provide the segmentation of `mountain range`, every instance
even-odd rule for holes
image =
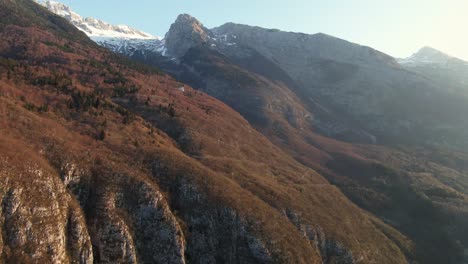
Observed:
[[[179,79],[194,85],[193,76],[178,63],[191,48],[205,48],[218,53],[233,61],[243,60],[243,67],[250,65],[254,59],[245,57],[249,48],[265,61],[272,62],[267,65],[257,65],[256,69],[248,69],[255,72],[266,66],[267,68],[276,67],[276,72],[281,71],[280,76],[287,76],[289,86],[292,82],[296,93],[300,95],[309,109],[313,107],[315,129],[325,135],[348,141],[367,143],[414,143],[437,146],[452,147],[467,147],[467,129],[468,123],[460,113],[467,112],[468,108],[463,100],[459,100],[458,95],[448,93],[444,90],[456,91],[464,88],[466,63],[429,48],[425,48],[410,58],[399,60],[371,48],[362,46],[323,34],[310,35],[284,32],[228,23],[212,30],[206,28],[197,20],[189,15],[181,15],[162,40],[129,39],[125,38],[107,40],[97,39],[97,43],[114,51],[171,72]],[[66,14],[60,4],[52,4],[49,0],[46,4],[50,10],[60,15]],[[446,65],[437,68],[439,75],[428,73],[436,65]],[[451,84],[441,91],[440,86]],[[444,135],[451,133],[449,139]],[[266,40],[270,45],[263,45]],[[427,63],[434,60],[435,64]]]
[[[209,29],[189,14],[179,15],[164,37],[160,38],[127,26],[117,26],[92,18],[83,18],[65,5],[53,1],[0,0],[0,146],[0,196],[2,203],[0,218],[0,260],[9,263],[407,263],[468,263],[468,152],[468,109],[465,80],[467,63],[428,47],[405,59],[397,59],[371,48],[320,33],[311,35],[230,23]]]

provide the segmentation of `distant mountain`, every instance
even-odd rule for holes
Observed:
[[[437,86],[444,90],[451,91],[464,96],[468,96],[468,62],[446,54],[430,47],[424,47],[410,57],[398,60],[399,63],[408,70],[416,72],[424,76],[437,84]]]
[[[130,56],[139,51],[146,51],[155,52],[159,54],[165,54],[166,49],[161,38],[130,27],[125,25],[113,25],[91,17],[84,18],[78,14],[71,10],[71,8],[61,3],[47,0],[35,0],[40,4],[45,7],[50,11],[66,19],[98,44],[111,50],[114,52],[124,54]]]
[[[466,62],[446,54],[441,51],[435,49],[427,46],[422,48],[411,56],[407,58],[402,59],[398,59],[398,62],[406,66],[413,66],[428,65],[436,67],[448,67],[452,64],[455,63],[468,66],[468,62]]]
[[[80,30],[86,33],[90,37],[99,41],[102,38],[114,38],[137,39],[160,39],[148,33],[130,27],[126,25],[112,25],[96,18],[88,17],[84,18],[70,9],[68,6],[58,2],[47,0],[35,0],[40,4],[52,12],[66,19]]]
[[[295,91],[304,99],[309,99],[319,103],[335,115],[374,136],[379,143],[431,144],[456,147],[468,145],[468,122],[458,114],[468,112],[468,108],[466,102],[440,89],[438,85],[424,77],[406,70],[392,57],[370,48],[322,34],[308,35],[228,23],[213,30],[219,35],[235,36],[238,44],[254,47],[262,55],[274,62],[298,83],[300,88]],[[454,133],[450,138],[443,136],[447,129]]]

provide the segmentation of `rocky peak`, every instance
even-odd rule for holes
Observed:
[[[188,14],[180,14],[177,18],[175,22],[175,24],[189,25],[189,26],[200,29],[204,27],[202,23],[194,17]]]
[[[87,17],[85,18],[76,13],[68,6],[58,2],[47,0],[36,0],[36,2],[48,9],[50,11],[68,20],[72,24],[80,30],[86,33],[90,38],[103,37],[121,38],[130,39],[157,39],[159,38],[150,34],[130,27],[125,25],[113,25],[92,17]]]
[[[52,1],[46,0],[48,1],[36,0],[36,2],[45,7],[51,12],[56,14],[65,18],[73,24],[73,23],[77,23],[78,21],[82,20],[82,17],[78,14],[74,12],[71,8],[64,4],[58,2]]]
[[[197,46],[204,45],[208,44],[212,42],[212,33],[210,30],[203,26],[203,24],[195,18],[187,14],[181,14],[171,26],[168,32],[165,37],[165,41],[168,52],[173,56],[177,57],[181,57],[191,48]]]
[[[55,13],[61,13],[59,12],[68,13],[72,13],[72,10],[67,6],[61,3],[56,2],[52,1],[38,1],[38,3],[39,3],[46,7]]]
[[[429,64],[433,65],[435,64],[444,65],[448,63],[457,59],[443,52],[428,46],[425,46],[411,56],[407,58],[401,59],[398,61],[402,64],[411,66],[412,65],[425,65]]]
[[[438,50],[428,46],[424,46],[426,47],[421,48],[418,52],[414,54],[414,56],[422,58],[449,58],[450,56]]]

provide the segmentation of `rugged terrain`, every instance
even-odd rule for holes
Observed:
[[[189,15],[181,15],[171,27],[164,40],[157,43],[163,52],[142,48],[124,54],[136,60],[159,67],[178,79],[223,101],[237,111],[272,142],[307,167],[315,169],[343,191],[353,202],[377,215],[384,221],[410,237],[415,243],[415,259],[423,263],[466,263],[466,223],[462,220],[467,216],[466,171],[462,164],[466,162],[465,153],[454,150],[454,139],[466,141],[464,124],[453,122],[462,118],[461,113],[466,112],[463,100],[444,90],[424,76],[404,69],[391,57],[374,50],[321,34],[311,36],[230,24],[211,30]],[[309,86],[294,73],[308,66],[308,73],[314,75],[314,85]],[[370,113],[365,122],[358,122],[347,114],[349,107],[354,107],[355,115],[360,117]],[[304,65],[302,53],[310,54],[318,64]],[[332,91],[327,82],[333,82],[336,90],[330,100],[320,94]],[[453,107],[434,114],[434,104],[444,108],[448,104]],[[365,86],[355,86],[357,74],[362,75]],[[345,112],[339,110],[338,104],[346,104]],[[341,142],[336,139],[368,145],[358,145]],[[372,117],[372,113],[380,111],[379,118]],[[403,124],[407,133],[403,133],[398,124]],[[271,55],[284,57],[282,62]],[[375,146],[368,143],[379,143],[384,145]],[[442,126],[446,131],[435,131]],[[355,89],[349,93],[342,89],[350,89]],[[381,109],[386,104],[391,108]]]
[[[192,54],[197,60],[187,59],[187,64],[209,59],[207,66],[220,65],[220,80],[241,78],[233,98],[252,93],[265,102],[256,114],[249,116],[248,107],[235,101],[224,103],[204,92],[213,93],[208,89],[196,90],[153,68],[132,62],[100,47],[68,22],[29,0],[0,0],[0,8],[0,165],[1,230],[0,249],[2,262],[11,263],[282,263],[406,263],[418,257],[412,241],[394,228],[349,200],[337,186],[332,185],[317,170],[331,161],[326,149],[330,146],[356,148],[356,153],[370,151],[312,134],[321,146],[307,146],[315,153],[309,161],[317,165],[317,169],[289,156],[293,149],[274,141],[282,137],[270,136],[276,122],[291,130],[286,133],[304,140],[298,131],[308,130],[310,110],[284,82],[278,83],[242,68],[220,53],[204,49]],[[290,99],[291,116],[283,115],[289,109],[276,100]],[[465,196],[454,190],[455,200],[462,202]],[[221,84],[227,92],[234,84]],[[272,98],[265,97],[271,89],[276,92]],[[368,155],[381,155],[378,149]]]

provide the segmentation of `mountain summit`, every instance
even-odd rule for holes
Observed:
[[[181,14],[171,26],[165,38],[166,46],[170,54],[177,57],[181,57],[183,55],[191,48],[195,46],[203,45],[211,41],[212,33],[199,21],[195,18],[187,14]]]
[[[450,91],[462,96],[465,97],[468,90],[468,62],[455,57],[453,57],[441,51],[425,46],[408,58],[398,60],[401,65],[408,70],[418,73],[428,78],[439,87],[444,90]]]
[[[448,63],[453,61],[457,61],[461,62],[462,61],[443,52],[428,46],[425,46],[415,53],[408,58],[400,59],[399,62],[404,65],[422,65],[426,64],[426,65],[430,64],[437,65],[444,65]],[[466,62],[463,64],[467,64]]]
[[[90,17],[83,18],[83,17],[76,13],[69,7],[61,3],[53,1],[36,0],[36,2],[47,8],[50,11],[68,20],[72,24],[92,38],[115,38],[138,39],[156,39],[159,38],[150,34],[130,27],[126,25],[113,25],[98,19]]]

